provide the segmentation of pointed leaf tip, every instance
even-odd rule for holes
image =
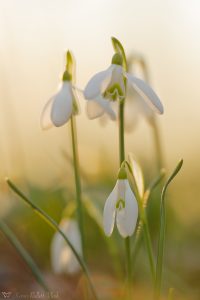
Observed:
[[[170,183],[179,172],[181,170],[183,163],[183,159],[181,159],[178,163],[176,167],[169,178],[167,182]]]

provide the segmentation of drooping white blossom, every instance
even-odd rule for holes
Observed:
[[[43,129],[47,129],[53,126],[58,127],[59,127],[63,125],[68,122],[68,121],[74,113],[77,113],[78,109],[78,103],[76,99],[76,96],[74,88],[70,80],[63,80],[59,88],[57,93],[53,96],[50,99],[46,104],[43,109],[41,116],[41,126]],[[67,72],[66,70],[65,73]]]
[[[138,206],[136,198],[130,187],[129,183],[127,179],[118,179],[114,188],[110,195],[108,197],[105,203],[103,215],[103,225],[105,233],[108,237],[112,234],[114,227],[115,221],[119,232],[121,236],[125,238],[133,234],[136,226],[138,215]]]
[[[51,263],[53,271],[58,274],[64,273],[71,274],[77,273],[80,269],[80,265],[71,249],[66,243],[66,242],[61,235],[57,232],[54,236],[51,245]],[[63,219],[60,225],[60,228],[65,234],[79,255],[82,255],[81,244],[81,238],[80,233],[77,222],[75,220],[71,219]]]
[[[144,81],[126,72],[122,67],[119,55],[115,54],[113,58],[112,63],[107,69],[94,75],[89,81],[85,88],[84,93],[85,98],[88,102],[93,101],[97,103],[102,109],[100,114],[96,113],[95,111],[88,116],[91,118],[95,118],[100,116],[104,113],[110,114],[109,111],[111,107],[111,103],[117,99],[122,100],[126,97],[126,88],[125,79],[129,85],[139,94],[149,107],[157,113],[162,114],[164,110],[161,101],[151,87]],[[102,106],[102,98],[110,104],[105,105],[104,103]],[[115,114],[114,109],[112,114]]]

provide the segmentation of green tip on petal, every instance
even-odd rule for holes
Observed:
[[[117,53],[115,53],[112,58],[112,64],[118,65],[122,66],[123,62],[123,58],[122,58],[121,54]]]
[[[62,80],[65,81],[71,81],[72,77],[68,71],[66,70],[63,74]]]

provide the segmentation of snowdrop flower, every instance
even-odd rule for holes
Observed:
[[[80,266],[70,247],[67,245],[65,241],[59,233],[55,233],[51,245],[51,262],[53,271],[58,274],[65,273],[69,274],[73,274],[77,273],[80,269]],[[79,230],[78,225],[76,221],[71,219],[63,219],[60,225],[61,230],[63,231],[78,253],[78,254],[82,255],[81,246],[81,239]]]
[[[117,53],[113,55],[111,66],[107,69],[98,73],[92,77],[86,86],[84,93],[84,97],[89,101],[93,101],[97,103],[97,105],[101,107],[101,112],[99,109],[99,113],[92,112],[88,117],[93,118],[100,116],[104,113],[110,114],[111,106],[111,102],[118,99],[123,101],[126,96],[126,90],[125,79],[127,82],[143,99],[149,107],[159,114],[163,114],[163,106],[160,100],[151,87],[146,83],[142,80],[126,72],[125,71],[122,66],[122,58],[120,54]],[[115,115],[115,113],[112,109],[112,114]],[[104,101],[101,100],[104,99]]]
[[[75,91],[72,85],[71,79],[71,75],[69,74],[67,70],[66,70],[63,75],[63,79],[58,91],[46,104],[42,112],[41,119],[41,126],[43,129],[47,129],[53,126],[59,127],[63,125],[68,122],[68,121],[72,115],[78,113],[78,103],[76,99]]]
[[[103,218],[103,223],[105,234],[109,237],[112,233],[114,228],[115,220],[119,232],[122,237],[125,238],[133,234],[136,226],[138,215],[138,206],[136,198],[130,187],[127,177],[126,172],[124,167],[121,167],[116,184],[113,190],[107,199],[104,207]]]

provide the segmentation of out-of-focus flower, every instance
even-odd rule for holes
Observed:
[[[41,126],[43,129],[47,129],[53,126],[59,127],[67,123],[71,116],[78,113],[78,104],[77,99],[74,88],[71,81],[71,77],[67,70],[65,71],[63,76],[63,80],[61,85],[59,88],[58,92],[52,97],[50,99],[46,104],[42,112],[41,119]]]
[[[113,190],[106,200],[104,208],[103,217],[103,223],[105,234],[109,237],[112,233],[114,228],[115,220],[116,218],[116,225],[121,236],[125,238],[132,235],[135,229],[137,221],[138,215],[138,206],[136,198],[130,187],[129,183],[126,177],[126,175],[124,176],[119,175],[115,186]]]
[[[150,86],[142,80],[126,72],[125,71],[122,66],[122,59],[120,54],[116,53],[113,57],[111,66],[107,69],[94,75],[90,80],[86,86],[84,92],[84,96],[87,100],[96,102],[102,109],[100,114],[91,113],[88,117],[93,118],[100,116],[104,113],[109,113],[108,108],[111,109],[111,102],[117,100],[117,99],[122,100],[126,97],[125,79],[133,89],[137,91],[144,101],[157,113],[162,114],[164,110],[161,101]],[[102,105],[102,98],[110,104]]]
[[[141,198],[143,197],[145,188],[144,185],[144,178],[142,170],[139,164],[135,158],[134,158],[132,154],[130,154],[128,155],[130,163],[130,164],[132,171],[135,183],[139,194]]]
[[[68,246],[63,238],[59,233],[55,233],[51,245],[51,262],[53,271],[58,274],[63,273],[72,274],[76,273],[80,270],[80,266],[70,247]],[[78,254],[82,255],[81,244],[81,240],[80,233],[77,222],[75,220],[69,219],[63,219],[60,224],[60,228],[65,234],[76,250]]]

